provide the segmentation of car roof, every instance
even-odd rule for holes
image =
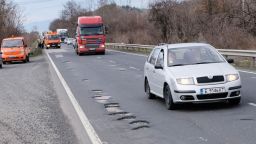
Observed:
[[[6,38],[2,40],[11,40],[24,39],[24,37],[12,37],[10,38]]]
[[[162,47],[160,48],[165,47],[169,49],[176,48],[190,47],[194,48],[193,47],[197,48],[195,47],[207,46],[211,46],[209,44],[203,43],[178,43],[176,44],[167,44],[159,46],[159,47],[157,48]]]

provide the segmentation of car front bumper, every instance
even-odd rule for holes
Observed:
[[[172,92],[173,100],[174,103],[207,103],[223,101],[230,99],[240,98],[241,96],[241,84],[240,80],[235,81],[221,84],[207,85],[203,85],[183,86],[179,86],[179,88],[177,88]],[[225,92],[217,93],[206,94],[202,93],[201,89],[206,89],[209,88],[224,88],[225,90]]]

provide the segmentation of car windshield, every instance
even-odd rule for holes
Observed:
[[[188,47],[176,48],[172,48],[168,50],[168,66],[175,66],[190,65],[199,64],[218,63],[225,62],[225,61],[222,56],[213,49],[213,48],[206,46],[198,46],[194,47]]]
[[[1,48],[2,47],[3,48],[18,47],[22,47],[23,45],[23,41],[20,39],[15,39],[11,40],[3,40]]]
[[[82,35],[102,35],[104,33],[103,30],[103,26],[92,26],[90,27],[82,27],[80,28],[81,34]]]
[[[48,38],[50,40],[58,40],[59,38],[59,36],[57,35],[49,35]]]

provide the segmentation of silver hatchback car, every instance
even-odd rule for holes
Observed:
[[[175,109],[177,103],[208,103],[213,102],[226,101],[234,105],[239,105],[241,98],[241,82],[239,72],[234,67],[229,64],[235,62],[231,59],[227,60],[212,46],[208,44],[196,43],[185,43],[183,44],[175,44],[163,45],[155,47],[149,56],[145,64],[144,71],[144,86],[147,97],[151,99],[157,96],[165,99],[167,109]]]

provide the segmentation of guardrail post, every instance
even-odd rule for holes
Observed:
[[[251,69],[252,68],[256,67],[255,66],[255,60],[256,58],[254,57],[252,57]]]

